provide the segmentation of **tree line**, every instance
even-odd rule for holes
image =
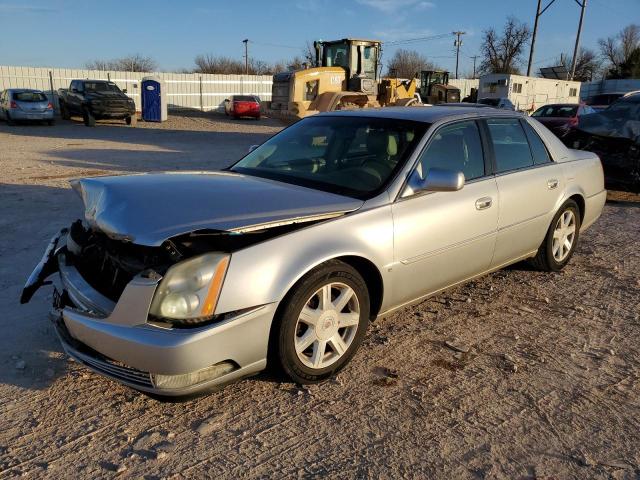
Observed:
[[[576,63],[575,80],[586,81],[596,78],[640,78],[640,25],[630,24],[615,35],[598,40],[598,51],[587,48],[580,48]],[[526,61],[527,47],[531,39],[531,31],[529,25],[509,16],[500,32],[492,27],[482,32],[479,73],[521,73]],[[251,57],[247,64],[241,60],[222,55],[208,54],[196,55],[193,68],[182,69],[179,73],[226,74],[244,74],[269,75],[314,65],[315,55],[311,42],[307,42],[301,53],[290,59],[270,63]],[[430,70],[437,69],[437,65],[426,56],[414,50],[398,49],[386,64],[385,75],[403,78],[412,78],[422,70]],[[86,69],[118,71],[149,72],[156,70],[157,64],[153,58],[137,54],[111,60],[94,60],[85,64]],[[562,54],[557,58],[546,62],[545,66],[556,66],[563,65],[569,70],[573,59],[568,55]]]

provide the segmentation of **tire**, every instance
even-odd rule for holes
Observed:
[[[90,110],[88,108],[84,108],[83,111],[83,119],[85,126],[90,127],[95,127],[96,121]]]
[[[48,120],[47,123],[48,126],[54,126],[55,124],[55,120]]]
[[[568,200],[563,204],[555,215],[548,230],[544,240],[535,257],[529,261],[536,269],[543,271],[560,271],[570,260],[574,252],[579,239],[579,232],[581,223],[579,207],[576,202],[572,200]],[[570,243],[569,247],[566,246],[565,239]],[[573,230],[573,235],[565,235]],[[563,222],[567,226],[563,228]]]
[[[319,383],[329,378],[343,368],[355,354],[365,335],[369,321],[370,306],[368,289],[361,275],[352,267],[344,262],[334,260],[325,263],[311,271],[296,284],[283,300],[271,330],[270,349],[270,361],[291,380],[300,384]],[[330,291],[331,304],[327,309],[323,308],[322,294],[327,295]],[[346,304],[338,311],[333,306],[345,294]],[[296,348],[296,342],[302,348],[299,353]],[[309,313],[303,315],[303,308]]]
[[[127,116],[125,119],[125,123],[130,126],[134,128],[137,124],[137,119],[135,115],[135,114],[131,116]]]
[[[5,113],[6,117],[6,124],[9,126],[14,126],[15,124],[15,122],[11,117],[8,111]]]
[[[59,107],[60,105],[60,114],[62,119],[65,120],[70,120],[70,115],[67,107],[65,103],[61,101],[60,101]]]

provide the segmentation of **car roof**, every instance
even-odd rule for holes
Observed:
[[[414,107],[396,107],[370,108],[354,110],[344,110],[320,113],[319,116],[340,116],[363,117],[380,118],[417,121],[427,123],[434,123],[438,121],[447,119],[502,116],[506,117],[521,116],[523,114],[513,111],[473,107],[454,107],[452,108],[444,106],[418,106]]]
[[[41,90],[36,89],[16,88],[10,88],[5,91],[11,92],[15,92],[19,93],[24,92],[30,92],[45,93]]]
[[[578,103],[554,103],[550,104],[546,104],[538,108],[553,107],[563,107],[567,106],[568,107],[572,107],[576,106],[577,107],[581,105]]]

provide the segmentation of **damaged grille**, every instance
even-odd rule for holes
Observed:
[[[152,269],[159,273],[164,273],[173,262],[170,255],[163,247],[148,247],[131,244],[111,239],[101,232],[93,232],[85,229],[81,222],[77,221],[71,226],[69,234],[71,242],[68,242],[69,259],[85,280],[100,293],[113,301],[117,301],[128,283],[137,275],[146,270]]]

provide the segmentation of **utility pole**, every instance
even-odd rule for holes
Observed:
[[[538,26],[538,22],[540,17],[556,0],[551,0],[541,11],[541,0],[538,0],[536,13],[530,48],[530,53],[528,63],[527,72],[527,76],[531,76],[531,71],[534,54],[535,43],[536,39]]]
[[[475,79],[476,75],[476,61],[479,57],[478,55],[474,55],[474,56],[469,57],[473,59],[473,73],[472,78]]]
[[[248,39],[244,39],[242,42],[244,43],[245,51],[245,74],[248,75],[248,44],[249,40]]]
[[[579,49],[579,44],[580,38],[583,22],[587,1],[588,0],[582,0],[582,2],[575,0],[578,5],[581,6],[581,11],[578,29],[577,33],[572,61],[571,72],[571,80],[574,79],[578,53]]]
[[[457,38],[454,42],[454,46],[456,47],[456,65],[455,78],[458,79],[459,55],[460,49],[462,42],[460,39],[461,35],[463,35],[467,33],[463,31],[456,31],[452,34],[457,36]]]

